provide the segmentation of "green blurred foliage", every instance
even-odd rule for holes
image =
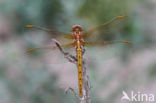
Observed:
[[[127,0],[96,0],[85,0],[83,4],[81,6],[78,12],[79,12],[79,16],[87,19],[93,25],[98,25],[103,24],[109,20],[117,16],[122,15],[127,15],[127,17],[123,19],[127,19],[125,20],[119,20],[114,23],[108,27],[105,28],[105,31],[101,32],[100,34],[100,38],[104,38],[101,40],[110,40],[115,39],[117,35],[122,34],[118,31],[124,30],[124,28],[127,23],[126,21],[130,18],[126,18],[129,17],[129,13],[131,9],[128,9],[132,7],[132,5],[136,3],[136,0],[127,1]],[[131,34],[131,31],[128,31],[126,32],[124,36],[128,35],[127,34],[127,32],[130,34]],[[130,25],[129,25],[127,26],[131,26],[132,29],[134,27]],[[122,36],[123,38],[123,35]]]
[[[62,5],[60,0],[26,0],[18,1],[20,0],[13,0],[15,1],[8,0],[8,2],[2,2],[1,5],[1,11],[2,11],[4,15],[13,20],[12,23],[12,24],[16,29],[18,31],[23,32],[25,25],[32,24],[48,27],[50,26],[53,27],[54,30],[57,23],[56,21],[61,21],[63,19],[62,16],[63,9],[63,5]],[[24,33],[18,33],[22,35]]]
[[[103,0],[105,1],[101,0],[95,0],[97,1],[91,0],[85,0],[83,4],[80,8],[79,11],[79,15],[82,17],[84,17],[90,20],[91,21],[96,21],[98,24],[101,23],[105,22],[109,19],[107,18],[111,18],[119,15],[127,14],[129,9],[128,9],[132,4],[132,2],[133,4],[135,0],[130,1],[120,0]]]

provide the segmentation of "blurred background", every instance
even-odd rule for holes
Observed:
[[[133,43],[131,45],[123,44],[115,44],[102,47],[96,46],[90,47],[86,47],[86,51],[84,57],[87,63],[87,70],[92,88],[91,91],[91,99],[92,103],[128,103],[128,101],[121,101],[122,91],[126,91],[129,95],[133,90],[136,94],[138,92],[156,95],[156,20],[156,0],[0,0],[0,103],[77,103],[76,99],[72,93],[66,94],[64,92],[66,88],[71,87],[78,92],[77,77],[77,69],[75,65],[67,61],[59,51],[34,52],[30,54],[25,53],[27,49],[34,47],[41,47],[53,44],[51,41],[52,35],[50,35],[45,32],[38,30],[26,29],[25,25],[31,24],[44,27],[55,30],[66,32],[71,32],[71,27],[75,24],[80,24],[85,30],[104,23],[112,18],[124,14],[128,16],[121,20],[115,22],[105,29],[95,33],[89,40],[93,41],[124,40],[129,40]],[[62,44],[68,42],[68,41],[59,38],[57,34],[56,39]],[[64,50],[75,55],[74,47],[73,49]],[[150,103],[145,101],[144,101],[140,103]]]

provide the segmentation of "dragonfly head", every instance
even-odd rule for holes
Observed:
[[[79,32],[80,31],[81,32],[82,31],[82,27],[80,25],[76,24],[74,26],[73,24],[72,31],[75,32]]]

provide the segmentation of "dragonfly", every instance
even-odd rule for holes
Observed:
[[[72,32],[70,33],[61,32],[52,30],[37,26],[33,25],[26,25],[27,28],[32,28],[42,30],[49,33],[50,34],[56,34],[64,36],[64,38],[72,39],[73,41],[72,43],[62,44],[61,47],[64,48],[71,47],[75,47],[76,49],[77,66],[78,72],[78,80],[79,92],[79,96],[82,97],[83,95],[83,76],[82,72],[83,66],[82,60],[83,52],[83,47],[85,46],[94,45],[94,46],[98,45],[102,45],[102,46],[115,43],[125,43],[130,44],[132,43],[128,40],[114,41],[92,42],[86,42],[85,40],[91,36],[91,35],[97,31],[104,29],[106,27],[111,24],[115,21],[121,19],[125,17],[125,15],[121,15],[121,16],[114,17],[114,18],[107,22],[103,24],[90,29],[87,31],[83,31],[83,30],[82,26],[81,26],[77,24],[75,24],[72,28]],[[49,46],[51,47],[35,48],[31,48],[27,50],[27,52],[31,52],[36,50],[39,49],[48,49],[53,50],[57,48],[57,46]],[[71,35],[66,35],[66,34],[70,34]]]

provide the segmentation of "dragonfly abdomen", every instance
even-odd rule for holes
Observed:
[[[77,64],[78,72],[78,76],[79,90],[79,95],[80,97],[83,96],[83,81],[82,68],[82,50],[81,45],[79,39],[77,42],[76,54],[77,52]]]

